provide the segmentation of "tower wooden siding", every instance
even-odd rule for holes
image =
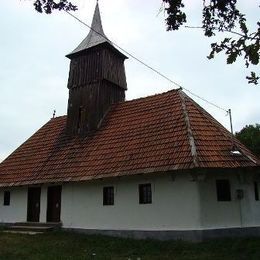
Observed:
[[[105,43],[81,52],[70,57],[71,61],[68,83],[69,92],[67,126],[67,134],[84,136],[96,130],[99,126],[102,120],[112,104],[126,100],[125,99],[126,81],[124,63],[125,56],[112,47]]]
[[[102,81],[89,84],[84,87],[70,89],[70,95],[68,107],[67,128],[69,134],[76,135],[85,136],[90,133],[96,130],[107,112],[112,103],[116,103],[120,101],[124,101],[125,97],[124,89],[120,88],[112,83],[102,80]]]
[[[69,89],[90,83],[97,80],[105,79],[127,90],[126,76],[125,75],[124,61],[125,57],[121,54],[119,54],[106,44],[101,45],[97,46],[78,54],[71,57],[70,69],[68,83],[68,87]]]

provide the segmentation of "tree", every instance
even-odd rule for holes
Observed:
[[[260,156],[260,124],[256,124],[254,125],[246,125],[241,131],[236,133],[235,136],[256,155],[259,156]]]
[[[218,32],[229,32],[234,36],[232,38],[225,37],[220,43],[211,43],[211,51],[208,57],[210,59],[214,58],[216,54],[224,51],[227,56],[227,64],[231,64],[235,62],[239,56],[243,56],[245,62],[245,66],[249,68],[249,65],[259,65],[260,49],[260,21],[257,22],[257,27],[256,31],[250,32],[246,23],[246,15],[240,12],[237,7],[237,0],[203,0],[202,21],[202,28],[204,31],[205,36],[210,37],[214,36]],[[165,9],[168,15],[166,19],[167,27],[168,30],[178,30],[181,26],[187,22],[186,15],[184,11],[185,6],[182,0],[163,0],[166,4]],[[246,77],[248,79],[248,83],[258,84],[259,76],[253,71],[251,71],[251,75]],[[235,28],[238,31],[234,31]]]
[[[203,0],[202,19],[202,28],[206,37],[211,37],[220,32],[229,32],[234,37],[226,37],[219,43],[216,42],[211,44],[211,51],[208,57],[209,59],[213,59],[216,54],[223,52],[227,55],[227,64],[231,64],[235,62],[239,56],[243,56],[246,67],[259,64],[260,50],[260,21],[257,22],[255,31],[249,31],[247,24],[246,15],[240,12],[240,11],[237,7],[237,0]],[[161,0],[164,4],[164,8],[168,16],[166,19],[167,30],[177,30],[187,22],[187,17],[186,17],[184,0]],[[66,0],[61,0],[57,1],[51,0],[34,0],[35,9],[39,12],[51,13],[54,10],[60,10],[73,11],[78,10],[76,6]],[[253,71],[252,70],[250,75],[246,77],[248,79],[248,83],[257,84],[260,78],[260,76]]]

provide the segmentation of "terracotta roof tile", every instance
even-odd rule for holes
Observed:
[[[249,167],[259,167],[259,160],[237,140],[233,140],[230,133],[202,108],[180,90],[173,90],[162,94],[121,103],[113,106],[108,114],[101,127],[94,135],[83,138],[66,136],[66,116],[59,117],[51,120],[46,124],[0,164],[0,185],[23,185],[59,181],[78,181],[109,177],[174,170],[191,169],[196,167],[203,168],[226,168]],[[236,156],[230,153],[233,143],[241,151],[242,155]],[[195,149],[192,150],[193,138]]]

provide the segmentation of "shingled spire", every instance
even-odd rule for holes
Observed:
[[[85,39],[67,56],[71,61],[68,83],[69,93],[67,127],[67,132],[71,135],[76,135],[85,136],[98,129],[105,115],[112,104],[125,100],[126,80],[125,74],[124,61],[127,57],[114,47],[105,35],[103,30],[98,2],[94,14],[90,31]]]
[[[77,48],[74,49],[71,53],[66,56],[69,57],[74,54],[92,47],[105,42],[111,43],[110,42],[106,36],[105,36],[102,25],[99,7],[98,2],[97,2],[93,18],[91,26],[92,30],[90,30],[86,38],[79,44]]]

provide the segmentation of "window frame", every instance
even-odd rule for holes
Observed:
[[[103,187],[103,206],[113,206],[114,204],[114,196],[115,198],[114,186],[107,186]]]
[[[3,196],[3,206],[10,206],[11,194],[12,193],[8,190],[5,190]]]
[[[255,201],[259,201],[259,183],[256,181],[254,181],[254,195]]]
[[[217,179],[216,182],[216,191],[217,201],[222,202],[227,202],[232,200],[231,195],[231,187],[230,180],[228,179]]]
[[[152,187],[151,183],[146,183],[142,184],[139,184],[138,188],[139,194],[139,204],[152,204]]]

